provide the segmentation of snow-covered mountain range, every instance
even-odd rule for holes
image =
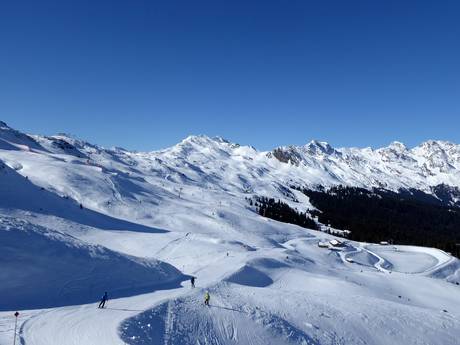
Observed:
[[[414,148],[410,149],[400,142],[393,142],[387,147],[376,149],[366,148],[362,149],[354,148],[344,148],[336,149],[324,142],[313,141],[302,147],[293,146],[278,148],[273,151],[273,156],[280,160],[294,165],[300,168],[318,173],[323,171],[326,175],[323,183],[349,185],[367,188],[376,187],[394,190],[401,188],[415,188],[429,192],[434,185],[445,184],[458,187],[460,182],[459,178],[460,158],[460,145],[444,141],[436,141],[430,140]]]
[[[46,136],[25,134],[0,122],[0,253],[0,345],[9,344],[13,336],[12,311],[21,308],[18,336],[22,344],[40,345],[93,344],[390,344],[457,344],[460,336],[460,260],[439,249],[399,245],[383,246],[349,240],[337,246],[340,239],[330,234],[276,221],[260,216],[252,203],[258,195],[278,199],[300,211],[315,208],[301,188],[318,189],[340,185],[393,191],[418,190],[438,198],[448,192],[447,204],[456,202],[460,185],[460,145],[441,141],[429,141],[411,149],[398,142],[382,149],[334,148],[326,143],[313,141],[304,146],[280,147],[268,152],[205,136],[190,136],[171,148],[152,152],[134,152],[119,148],[107,149],[67,135]],[[111,298],[107,310],[98,310],[94,304],[105,290]],[[207,289],[211,295],[211,308],[204,308],[201,299]],[[187,281],[190,276],[197,276],[197,288],[191,290]]]
[[[68,186],[53,186],[51,181],[40,181],[41,172],[35,172],[33,164],[21,166],[21,156],[56,163],[59,167],[67,164],[68,170],[78,164],[94,170],[101,179],[100,188],[106,188],[108,201],[117,202],[130,196],[124,194],[123,185],[117,186],[118,193],[111,193],[111,179],[137,184],[148,184],[150,179],[167,180],[171,182],[227,191],[285,196],[285,187],[291,185],[306,187],[342,185],[369,188],[383,188],[396,191],[402,188],[420,190],[431,194],[434,187],[442,184],[460,188],[460,145],[444,141],[427,141],[412,149],[399,142],[393,142],[387,147],[377,149],[365,148],[334,148],[324,142],[312,141],[303,146],[278,147],[269,152],[261,152],[252,147],[239,145],[218,137],[190,136],[174,146],[163,150],[150,152],[133,152],[118,148],[107,149],[64,135],[58,135],[49,137],[25,134],[10,128],[4,123],[0,123],[0,147],[6,152],[0,156],[3,161],[21,174],[36,180],[39,184],[69,195],[76,192],[76,188],[68,191]],[[91,204],[90,193],[86,192],[81,195],[73,195],[80,200]]]

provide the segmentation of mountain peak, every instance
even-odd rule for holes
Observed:
[[[407,151],[408,148],[407,147],[404,143],[398,141],[394,141],[390,143],[390,145],[386,148],[402,152],[403,151]]]
[[[428,140],[419,145],[419,147],[432,148],[443,148],[455,146],[457,145],[449,141],[439,140]]]
[[[307,151],[313,154],[325,154],[330,155],[337,151],[328,143],[323,141],[313,140],[304,146],[304,147]]]
[[[206,146],[218,144],[232,144],[231,142],[219,136],[209,137],[211,136],[203,135],[189,135],[179,143],[179,145],[188,144],[192,144],[202,146]]]

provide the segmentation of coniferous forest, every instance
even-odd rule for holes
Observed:
[[[261,197],[257,197],[255,203],[256,209],[259,215],[279,221],[294,224],[303,227],[316,230],[318,229],[316,222],[305,212],[300,212],[292,208],[287,204],[279,200],[277,202],[274,198]]]
[[[370,191],[360,188],[338,186],[327,190],[301,190],[310,198],[310,202],[320,211],[312,212],[321,223],[328,224],[335,228],[351,230],[349,238],[353,240],[370,242],[391,241],[397,244],[417,245],[440,248],[460,258],[460,208],[444,205],[435,198],[421,192],[405,191],[398,193],[385,190],[376,190]]]

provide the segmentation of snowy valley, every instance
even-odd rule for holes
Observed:
[[[171,148],[150,152],[133,152],[120,148],[106,149],[66,135],[46,136],[24,134],[0,121],[0,337],[0,345],[13,343],[14,311],[19,310],[18,343],[29,345],[188,344],[383,344],[458,345],[460,337],[460,262],[446,246],[460,239],[460,228],[455,228],[460,216],[460,145],[442,141],[429,141],[411,149],[397,142],[381,149],[335,148],[323,142],[313,141],[303,146],[280,147],[268,152],[205,136],[190,136]],[[328,193],[338,186],[358,189],[366,198],[385,199],[387,194],[397,202],[410,202],[407,215],[432,206],[449,218],[438,233],[428,228],[433,237],[430,247],[409,245],[416,234],[402,243],[401,231],[392,234],[395,244],[382,245],[334,236],[334,230],[354,230],[336,225],[347,223],[332,211],[322,210],[312,193]],[[264,217],[256,206],[259,197],[271,198],[316,221],[319,231]],[[98,309],[97,304],[104,291],[109,293],[106,309]],[[210,307],[202,304],[206,290],[210,295]],[[191,288],[189,279],[196,276],[196,288]]]

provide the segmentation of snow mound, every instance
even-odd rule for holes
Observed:
[[[229,276],[226,280],[228,282],[234,283],[247,286],[258,287],[266,287],[272,284],[273,280],[266,274],[255,268],[247,265],[244,265],[241,269]]]
[[[0,217],[0,280],[0,295],[2,299],[0,310],[32,309],[88,303],[97,301],[105,290],[112,297],[128,296],[167,287],[176,287],[185,277],[171,265],[154,260],[141,259],[120,254],[99,246],[87,244],[71,236],[9,217]]]
[[[200,344],[245,344],[262,345],[271,344],[275,345],[288,344],[320,345],[315,339],[289,321],[272,312],[263,310],[246,305],[226,305],[222,297],[216,294],[216,301],[214,305],[212,296],[210,308],[202,306],[202,301],[196,296],[182,298],[164,303],[153,309],[149,310],[123,322],[120,328],[121,338],[127,344],[145,345],[149,344],[173,344],[177,345]]]
[[[231,283],[253,287],[265,287],[269,286],[274,283],[272,275],[276,276],[276,270],[279,269],[288,267],[288,265],[280,261],[274,259],[266,258],[258,258],[250,261],[245,265],[237,271],[233,273],[224,280]]]
[[[376,256],[371,253],[367,251],[362,250],[353,252],[347,254],[346,257],[350,259],[355,263],[363,266],[374,267],[376,263],[377,264],[379,260]]]
[[[455,284],[460,284],[460,260],[456,259],[453,259],[453,260],[444,265],[441,266],[430,273],[430,276],[434,278],[443,279]]]

